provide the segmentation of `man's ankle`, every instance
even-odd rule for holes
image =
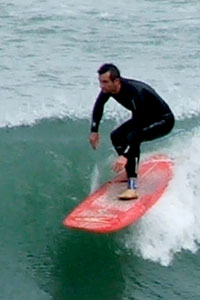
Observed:
[[[128,180],[128,189],[137,189],[136,181],[138,180],[134,177],[129,177]]]

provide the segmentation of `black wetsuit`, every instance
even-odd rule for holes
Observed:
[[[119,93],[113,94],[100,92],[96,100],[93,110],[92,119],[91,132],[98,132],[99,124],[103,114],[104,106],[110,97],[112,97],[119,103],[130,111],[132,112],[132,118],[121,125],[111,133],[111,140],[118,154],[123,155],[129,159],[126,168],[128,177],[137,177],[136,162],[136,157],[139,162],[140,150],[140,142],[152,140],[165,135],[170,132],[174,125],[174,116],[167,103],[148,85],[142,82],[130,79],[121,78],[121,88]]]

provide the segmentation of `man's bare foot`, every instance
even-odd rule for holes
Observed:
[[[126,190],[121,194],[118,196],[119,199],[124,200],[130,200],[137,199],[139,197],[138,193],[136,189],[128,189]]]

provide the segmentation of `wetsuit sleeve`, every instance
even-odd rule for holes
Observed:
[[[103,115],[104,107],[105,104],[108,100],[110,96],[111,95],[100,92],[97,98],[93,108],[92,117],[91,132],[98,132],[100,122]]]

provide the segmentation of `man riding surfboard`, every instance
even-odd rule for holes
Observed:
[[[119,69],[113,64],[103,64],[98,71],[98,77],[101,90],[95,102],[93,109],[92,117],[91,132],[89,140],[93,149],[97,149],[99,142],[99,135],[98,131],[100,122],[102,117],[105,103],[112,97],[119,103],[127,109],[132,112],[132,117],[113,131],[111,134],[111,140],[114,147],[119,156],[118,157],[113,166],[113,170],[117,172],[121,171],[125,166],[128,182],[127,189],[118,198],[128,200],[138,198],[137,185],[136,186],[138,164],[140,156],[140,144],[145,141],[149,141],[166,135],[172,130],[175,122],[174,116],[168,105],[156,92],[152,87],[143,82],[132,79],[129,79],[121,77]]]

